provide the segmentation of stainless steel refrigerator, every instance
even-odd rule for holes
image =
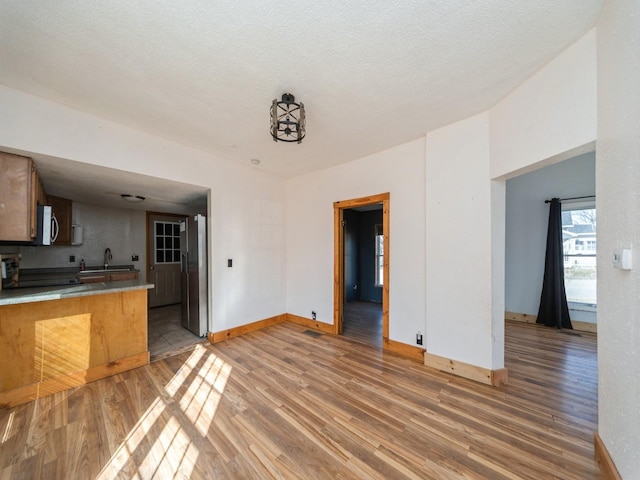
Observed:
[[[197,215],[188,217],[180,223],[181,273],[181,282],[182,326],[200,337],[207,335],[208,319],[207,245],[206,238],[206,218],[202,215]]]

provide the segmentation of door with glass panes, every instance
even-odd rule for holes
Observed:
[[[166,214],[149,214],[147,219],[149,263],[147,276],[148,282],[154,284],[154,288],[149,290],[149,308],[179,303],[181,299],[180,264],[180,234],[179,221],[185,217]]]

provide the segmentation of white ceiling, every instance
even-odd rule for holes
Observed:
[[[226,1],[184,0],[179,2],[137,1],[88,2],[83,0],[43,2],[36,0],[3,0],[0,4],[0,84],[42,97],[248,165],[253,158],[261,160],[260,168],[287,178],[342,163],[413,140],[436,128],[486,110],[594,26],[604,0],[428,0],[380,0],[275,2],[267,0]],[[269,108],[272,100],[289,91],[306,105],[307,135],[302,144],[274,142],[269,135]],[[112,183],[123,175],[113,172]]]

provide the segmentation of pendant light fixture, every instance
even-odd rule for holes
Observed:
[[[294,95],[285,92],[282,96],[281,102],[274,98],[271,108],[271,126],[270,130],[274,141],[295,142],[300,143],[305,136],[305,111],[302,102],[296,104]]]

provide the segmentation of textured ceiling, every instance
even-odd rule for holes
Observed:
[[[594,26],[603,0],[487,0],[382,0],[273,2],[262,0],[231,2],[186,0],[178,2],[141,1],[3,0],[0,4],[0,83],[248,165],[252,157],[261,160],[260,168],[287,177],[329,167],[418,138],[426,132],[490,108],[524,80]],[[307,136],[301,144],[274,143],[269,134],[269,107],[272,100],[289,91],[307,106]]]

